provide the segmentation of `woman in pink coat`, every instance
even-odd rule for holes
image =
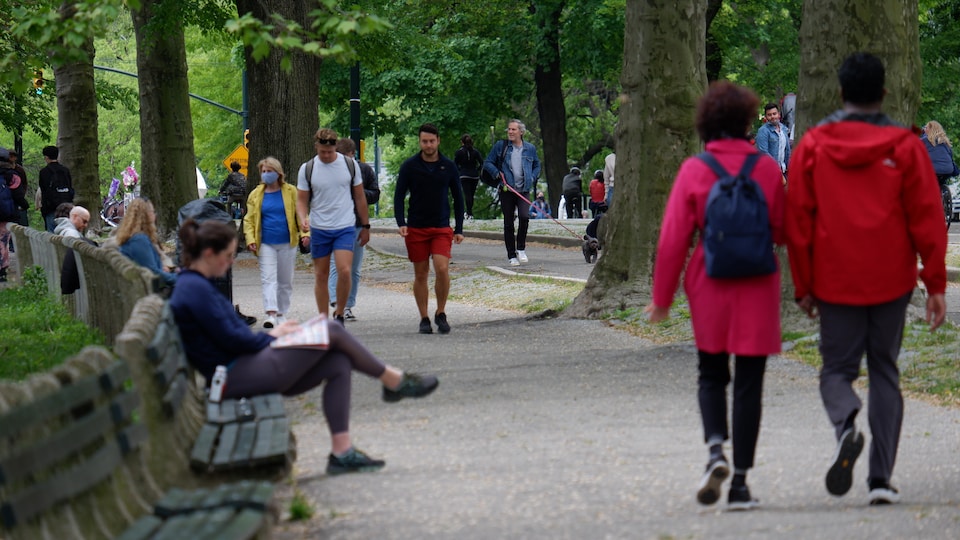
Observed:
[[[721,446],[728,437],[726,387],[731,379],[729,364],[731,354],[735,356],[735,374],[733,396],[733,452],[734,476],[728,494],[728,506],[733,510],[751,509],[757,505],[746,484],[746,471],[752,467],[760,424],[763,380],[767,355],[780,352],[780,272],[755,277],[714,279],[706,274],[702,236],[698,236],[685,273],[684,266],[695,232],[703,231],[708,193],[718,177],[701,159],[688,158],[680,167],[667,203],[660,234],[654,271],[653,303],[646,308],[652,322],[666,320],[682,273],[688,299],[699,362],[698,396],[709,458],[696,498],[701,504],[710,505],[720,499],[720,489],[731,471]],[[712,84],[698,104],[696,126],[706,148],[727,171],[736,174],[748,155],[758,152],[748,141],[748,133],[760,102],[751,90],[723,81]],[[779,166],[765,154],[757,162],[750,177],[760,185],[767,203],[773,242],[783,243],[783,219],[785,195]]]

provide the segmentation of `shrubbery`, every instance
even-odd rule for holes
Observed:
[[[46,276],[38,266],[25,271],[22,286],[0,290],[0,347],[0,379],[21,380],[34,373],[45,371],[61,363],[87,345],[105,344],[104,336],[98,331],[73,318],[62,304],[47,295]]]

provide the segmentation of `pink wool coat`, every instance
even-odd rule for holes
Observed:
[[[689,300],[694,335],[697,348],[708,353],[728,353],[747,356],[762,356],[778,353],[781,349],[780,304],[780,273],[741,279],[712,279],[706,273],[702,240],[700,236],[686,266],[684,289]],[[695,158],[687,158],[680,167],[669,197],[661,228],[654,271],[653,300],[655,305],[665,307],[672,304],[694,235],[699,230],[703,230],[707,197],[717,177],[703,162]],[[760,186],[766,198],[774,243],[784,243],[784,222],[785,194],[779,165],[764,154],[758,161],[751,176]],[[706,149],[713,154],[722,166],[735,174],[740,168],[748,153],[756,153],[757,149],[745,140],[724,139],[707,143]]]

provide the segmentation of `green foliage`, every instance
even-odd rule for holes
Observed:
[[[308,12],[308,19],[312,21],[312,28],[305,28],[296,22],[285,18],[275,13],[271,14],[269,21],[262,21],[248,13],[226,23],[226,30],[237,35],[242,42],[251,48],[253,58],[260,62],[274,49],[282,50],[281,68],[288,72],[291,68],[291,52],[298,51],[321,57],[336,57],[344,60],[353,58],[356,53],[352,40],[356,36],[385,31],[391,28],[391,24],[377,16],[355,9],[341,9],[334,0],[319,0],[319,7]]]
[[[311,503],[299,489],[296,489],[289,508],[291,521],[297,521],[310,519],[314,515],[315,511]]]
[[[72,318],[61,304],[47,296],[47,286],[44,272],[40,267],[33,267],[24,272],[23,286],[0,290],[0,320],[5,321],[0,330],[0,379],[21,380],[33,374],[51,369],[86,346],[105,343],[104,337],[98,332],[89,328],[83,323]]]
[[[776,102],[786,94],[797,90],[800,58],[799,41],[800,18],[802,5],[802,0],[773,0],[764,2],[724,2],[709,30],[719,45],[722,57],[721,77],[752,88],[761,99],[761,103]]]
[[[960,78],[960,27],[956,22],[960,16],[960,0],[922,0],[920,4],[920,51],[923,64],[922,94],[921,103],[916,121],[921,126],[931,120],[937,120],[943,125],[951,140],[956,141],[960,133],[960,93],[955,82]]]

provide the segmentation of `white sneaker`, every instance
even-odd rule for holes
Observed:
[[[529,262],[529,260],[524,250],[518,250],[517,253],[517,258],[519,262],[524,263]]]
[[[285,316],[281,314],[276,314],[276,319],[277,325],[280,325],[287,321],[286,320]]]
[[[516,258],[510,258],[508,262],[510,266],[517,267],[515,266],[520,266],[520,263],[518,259]]]
[[[265,320],[262,327],[270,329],[273,328],[277,325],[277,319],[274,315],[269,315]]]

